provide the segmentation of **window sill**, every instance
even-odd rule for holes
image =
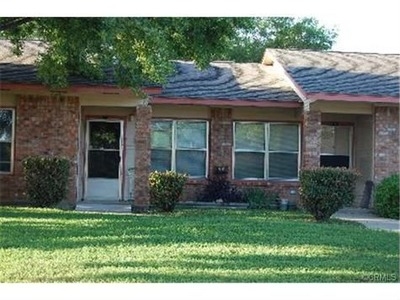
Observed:
[[[203,178],[190,178],[188,179],[186,184],[193,185],[202,185],[207,183],[207,178],[201,177]]]
[[[292,184],[296,185],[299,184],[299,179],[233,179],[232,182],[233,184],[237,184],[250,183],[256,185],[263,185],[282,184]]]

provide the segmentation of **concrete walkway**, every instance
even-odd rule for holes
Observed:
[[[78,202],[76,207],[76,211],[89,212],[98,212],[119,213],[131,213],[131,203],[129,202],[117,202],[109,203],[105,202],[105,203],[94,202],[80,201],[82,202]]]
[[[381,218],[373,214],[370,209],[354,208],[343,208],[336,213],[331,217],[335,218],[345,220],[358,222],[365,225],[368,228],[372,229],[381,230],[392,231],[400,233],[400,224],[399,220],[389,219],[385,218]],[[110,203],[88,202],[84,202],[78,202],[76,209],[77,211],[90,212],[97,212],[120,213],[131,213],[131,202],[114,202]]]
[[[372,211],[368,209],[356,208],[343,208],[333,215],[332,217],[344,220],[359,222],[360,223],[371,229],[381,230],[392,231],[400,233],[400,224],[399,220],[384,218],[379,217],[372,213]]]

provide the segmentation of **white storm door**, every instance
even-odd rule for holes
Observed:
[[[87,163],[86,172],[87,176],[86,181],[86,199],[91,200],[113,200],[118,201],[121,197],[121,187],[122,145],[122,121],[99,121],[89,120],[87,126]]]

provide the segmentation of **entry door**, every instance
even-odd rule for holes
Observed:
[[[91,121],[87,122],[87,158],[86,199],[93,200],[117,200],[121,199],[121,179],[122,153],[121,149],[122,133],[122,121]]]

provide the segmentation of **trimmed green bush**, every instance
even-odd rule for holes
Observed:
[[[279,196],[278,193],[272,192],[267,192],[260,188],[250,188],[245,190],[244,190],[243,194],[246,202],[249,203],[249,208],[252,209],[270,209],[275,205],[276,207],[279,200]]]
[[[68,189],[68,182],[70,167],[70,163],[67,158],[54,156],[55,157],[43,156],[30,156],[23,160],[24,177],[26,185],[26,192],[28,201],[30,202],[32,206],[43,207],[53,207],[66,198]]]
[[[376,186],[375,193],[375,202],[374,206],[377,214],[383,217],[390,218],[399,219],[399,213],[400,191],[399,185],[400,179],[400,174],[394,174],[384,179]]]
[[[178,202],[183,190],[185,184],[188,178],[187,174],[183,174],[171,171],[159,172],[160,171],[155,171],[150,174],[149,178],[150,190],[150,204],[161,210],[167,212],[172,212]]]
[[[322,168],[318,168],[300,171],[300,204],[306,211],[312,214],[317,221],[323,221],[327,220],[342,207],[353,203],[355,196],[354,192],[356,180],[359,174],[353,170],[341,168],[320,167]]]

